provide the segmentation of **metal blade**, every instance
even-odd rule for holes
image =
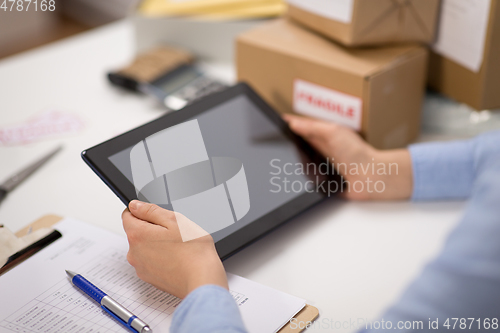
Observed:
[[[8,192],[12,191],[12,190],[38,169],[62,149],[62,146],[58,146],[58,147],[39,159],[10,177],[4,183],[0,185],[0,189],[1,188]]]

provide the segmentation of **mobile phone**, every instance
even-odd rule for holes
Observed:
[[[226,85],[206,75],[194,64],[194,57],[189,53],[183,50],[169,47],[159,47],[139,55],[132,64],[118,71],[108,73],[108,79],[113,84],[129,90],[139,92],[154,97],[169,110],[179,110],[194,101],[200,98],[227,88]]]

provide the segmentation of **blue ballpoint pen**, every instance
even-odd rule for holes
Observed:
[[[72,283],[100,304],[102,308],[123,325],[133,332],[142,333],[151,333],[152,331],[148,325],[114,300],[79,274],[66,270],[66,272]]]

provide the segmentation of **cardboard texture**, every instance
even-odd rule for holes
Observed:
[[[300,2],[305,2],[309,0],[294,0],[295,5],[290,3],[287,16],[308,28],[347,46],[356,46],[403,42],[416,42],[429,43],[433,41],[435,36],[440,0],[353,0],[352,17],[350,22],[345,23],[305,10],[300,6]]]
[[[297,320],[295,321],[290,320],[287,324],[277,331],[277,333],[298,333],[306,331],[307,327],[307,323],[312,324],[319,316],[319,311],[316,307],[306,304],[304,308],[300,311],[293,317]],[[301,322],[306,324],[302,325],[296,324]]]
[[[134,59],[132,63],[119,71],[119,74],[131,78],[140,82],[151,82],[168,72],[179,66],[192,63],[195,59],[193,55],[184,49],[165,46],[160,46],[140,54]]]
[[[309,103],[309,108],[299,108],[300,113],[330,120],[338,119],[340,123],[354,128],[352,113],[360,113],[359,130],[363,137],[375,147],[383,149],[403,147],[416,138],[419,132],[421,107],[425,85],[428,55],[426,48],[418,45],[404,45],[379,48],[357,49],[347,49],[329,41],[286,20],[278,20],[240,35],[237,40],[237,63],[238,79],[248,83],[271,105],[280,113],[296,113],[298,106]],[[360,110],[356,109],[358,101],[362,102]],[[303,86],[307,89],[301,92],[296,89]],[[304,91],[310,94],[301,100]]]
[[[491,4],[485,44],[483,62],[480,69],[477,73],[465,68],[453,61],[434,52],[431,53],[429,69],[429,78],[428,82],[430,87],[460,102],[466,103],[477,110],[500,108],[500,0],[491,0]]]

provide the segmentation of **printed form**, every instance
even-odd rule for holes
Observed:
[[[65,269],[79,273],[151,326],[154,332],[168,332],[175,308],[180,304],[181,300],[152,286],[138,278],[133,267],[129,265],[126,259],[128,245],[125,239],[102,229],[71,219],[66,219],[53,226],[62,233],[63,237],[10,271],[0,277],[0,332],[130,332],[100,308],[99,304],[71,284],[65,273]],[[251,332],[275,332],[304,307],[306,301],[228,273],[228,280],[231,293],[239,307],[247,329]]]

